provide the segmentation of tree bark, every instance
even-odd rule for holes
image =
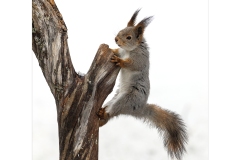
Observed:
[[[69,52],[67,40],[67,28],[57,7],[53,0],[32,0],[32,48],[35,54],[47,83],[55,99],[56,104],[58,125],[59,141],[59,160],[98,160],[98,142],[99,120],[96,114],[106,98],[112,90],[118,73],[120,68],[111,63],[110,59],[113,54],[106,44],[101,44],[87,74],[83,76],[78,75],[75,71],[73,66]]]

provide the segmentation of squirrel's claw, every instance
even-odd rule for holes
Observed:
[[[97,115],[100,119],[104,119],[105,108],[100,108],[98,112],[97,111]]]
[[[109,118],[109,114],[107,112],[106,114],[105,108],[100,108],[98,112],[97,111],[97,115],[99,118],[99,126],[103,126],[104,125],[108,122]]]
[[[114,55],[111,57],[111,62],[116,63],[118,64],[120,60],[120,58],[118,56]]]

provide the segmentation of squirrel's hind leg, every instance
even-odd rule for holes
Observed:
[[[125,94],[119,94],[117,93],[113,98],[112,100],[105,104],[103,108],[100,108],[98,112],[97,111],[97,115],[99,118],[99,126],[102,126],[106,124],[109,120],[110,119],[113,117],[117,116],[122,113],[122,109],[124,108],[126,102],[124,101],[126,101]]]
[[[103,106],[103,108],[100,108],[98,112],[97,111],[97,115],[99,118],[99,125],[100,127],[106,124],[110,118],[110,117],[109,113],[106,112],[106,108],[108,108],[108,106],[111,106],[117,98],[118,97],[119,89],[116,91],[116,93],[112,99]]]

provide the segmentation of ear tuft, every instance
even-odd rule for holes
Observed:
[[[153,16],[152,16],[145,18],[135,26],[135,28],[136,38],[140,38],[138,37],[142,38],[143,34],[143,33],[145,29],[151,22],[153,18]]]
[[[127,25],[128,27],[133,26],[135,25],[135,21],[138,14],[141,9],[137,9],[132,16],[130,20]]]
[[[140,21],[138,25],[142,25],[145,29],[152,21],[153,20],[153,16],[148,17],[144,18],[141,22]]]

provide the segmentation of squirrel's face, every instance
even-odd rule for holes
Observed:
[[[143,37],[143,34],[145,29],[151,21],[153,17],[152,16],[145,18],[136,25],[135,26],[135,21],[139,11],[141,10],[139,8],[132,16],[125,29],[121,30],[115,38],[115,41],[117,45],[125,50],[130,51],[134,50],[142,41]]]
[[[136,48],[140,43],[140,39],[139,37],[137,38],[136,34],[134,32],[134,27],[126,27],[126,28],[120,31],[115,38],[115,41],[117,45],[125,50],[130,51]]]

